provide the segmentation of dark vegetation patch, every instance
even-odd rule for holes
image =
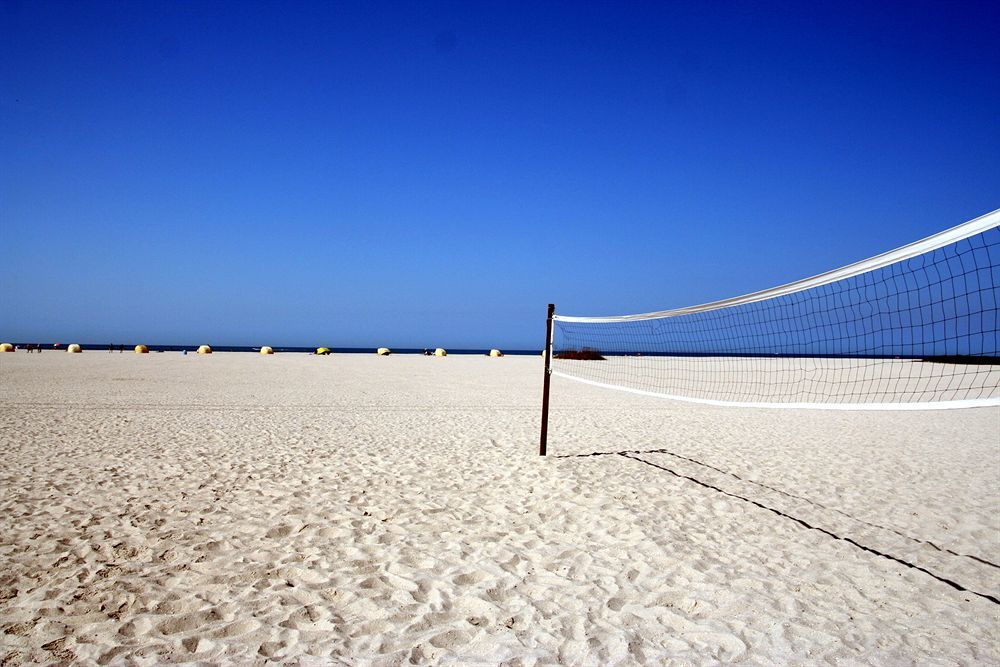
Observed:
[[[596,349],[586,347],[579,350],[566,350],[558,352],[554,356],[555,359],[566,360],[605,360],[605,357]]]
[[[981,365],[1000,365],[1000,357],[992,356],[956,355],[946,355],[942,356],[926,357],[919,360],[925,362],[956,364]]]

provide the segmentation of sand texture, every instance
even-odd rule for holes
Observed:
[[[185,663],[617,665],[626,664],[998,664],[1000,656],[1000,408],[928,412],[832,412],[711,407],[636,396],[555,378],[549,458],[536,456],[541,376],[540,357],[451,357],[219,353],[211,355],[85,353],[0,354],[0,663],[162,664]]]

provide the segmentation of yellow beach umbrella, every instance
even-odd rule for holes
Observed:
[[[212,348],[208,345],[202,345],[197,349],[197,354],[202,355],[212,354]]]
[[[489,353],[489,356],[494,358],[503,357],[504,355],[501,350],[497,349],[491,349]]]
[[[377,354],[381,356],[387,356],[391,354],[391,350],[388,348],[382,347],[377,349]]]
[[[260,348],[260,354],[265,355],[273,355],[274,353],[273,349],[269,346],[264,346]]]
[[[315,354],[318,355],[327,355],[331,354],[331,350],[329,348],[323,347],[319,347],[321,348],[317,348]]]
[[[435,356],[442,357],[447,356],[447,351],[442,348],[437,348],[434,353]]]
[[[145,354],[149,352],[148,346],[140,344],[134,347],[134,352],[138,354]]]
[[[78,344],[74,343],[67,346],[67,352],[72,353],[81,353],[83,348]]]
[[[10,343],[2,343],[0,346],[0,353],[5,352],[15,352],[14,345]]]

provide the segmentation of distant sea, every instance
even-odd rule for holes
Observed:
[[[150,352],[196,352],[199,345],[149,345]],[[375,354],[377,347],[327,347],[335,354]],[[490,348],[446,348],[449,355],[488,355]],[[259,352],[260,347],[215,345],[211,345],[213,352]],[[314,353],[317,347],[288,347],[272,346],[274,353]],[[503,355],[540,355],[542,346],[532,350],[514,350],[502,349]],[[108,351],[112,346],[108,344],[99,344],[79,343],[84,351]],[[422,354],[425,348],[391,348],[393,354]],[[61,343],[59,348],[55,343],[40,343],[43,350],[66,350],[67,343]],[[132,352],[135,344],[124,344],[124,352]],[[22,351],[29,343],[20,342],[14,344]],[[118,350],[118,344],[113,344],[113,349]],[[427,348],[432,354],[435,348]]]

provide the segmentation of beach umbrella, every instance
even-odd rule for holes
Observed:
[[[382,347],[377,349],[377,354],[381,356],[387,356],[391,354],[391,350],[388,348]]]
[[[203,355],[212,354],[212,348],[208,345],[202,345],[198,348],[197,352],[199,355]]]
[[[269,346],[264,346],[260,348],[260,354],[265,355],[273,355],[274,353],[273,349]]]
[[[82,347],[78,344],[74,343],[67,346],[67,352],[72,353],[82,353]]]
[[[149,348],[145,345],[140,344],[134,347],[134,352],[138,354],[145,354],[149,352]]]
[[[498,357],[502,357],[505,355],[498,349],[491,349],[488,356],[496,358]]]
[[[435,356],[442,357],[447,356],[447,353],[448,354],[446,350],[442,348],[437,348],[434,353]]]

